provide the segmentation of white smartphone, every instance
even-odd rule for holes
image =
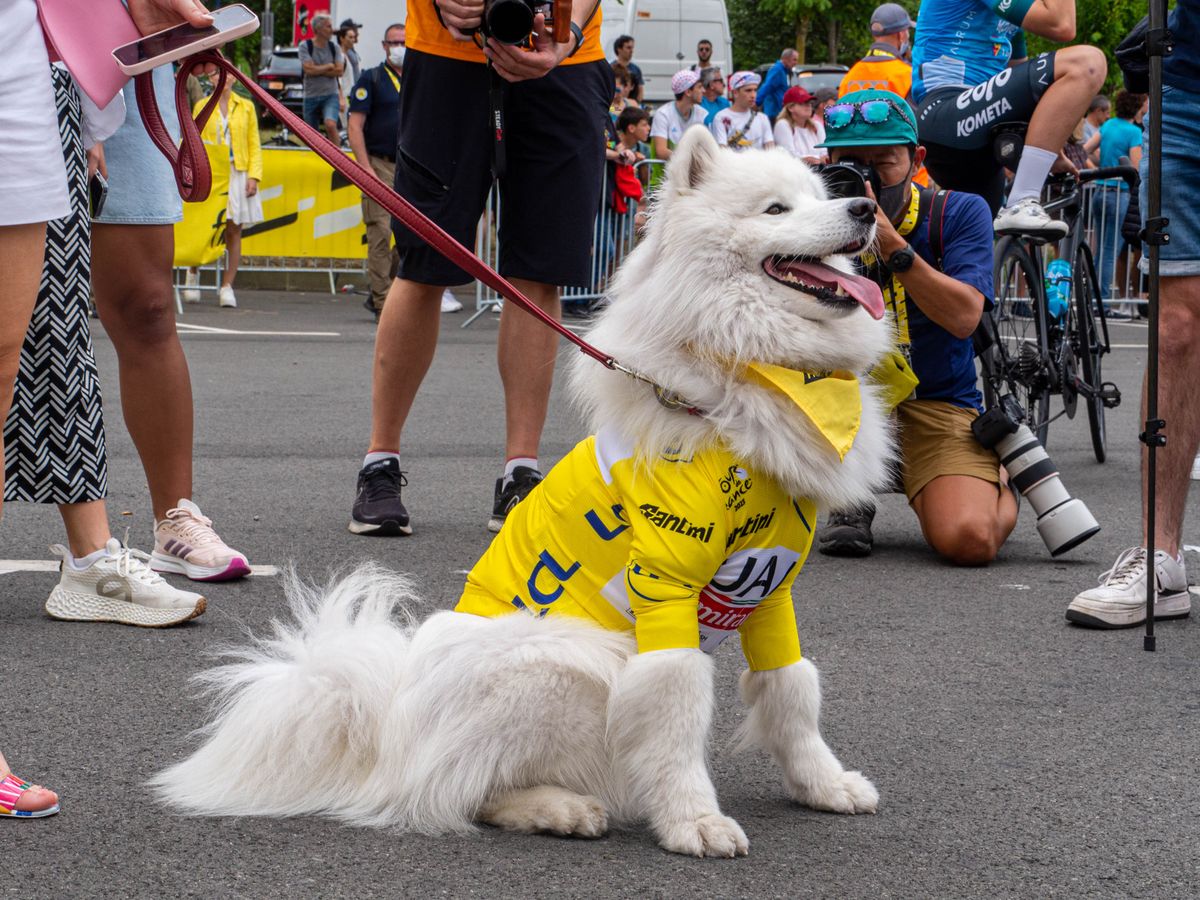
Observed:
[[[187,57],[203,50],[218,47],[232,40],[256,31],[259,26],[259,18],[245,5],[239,4],[212,10],[213,24],[205,28],[197,28],[189,24],[183,24],[143,37],[137,41],[120,46],[112,52],[121,71],[131,76],[143,73],[166,63]]]

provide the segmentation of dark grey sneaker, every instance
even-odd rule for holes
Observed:
[[[845,511],[834,511],[829,514],[825,525],[817,531],[818,551],[826,555],[844,557],[865,557],[871,553],[873,546],[873,539],[871,527],[876,510],[874,504]]]
[[[490,532],[497,533],[502,529],[507,516],[543,479],[542,472],[530,467],[518,466],[514,469],[512,479],[505,488],[503,478],[497,479],[493,511],[487,527]]]
[[[401,489],[407,485],[407,479],[399,467],[399,461],[392,457],[365,466],[358,475],[356,497],[348,530],[355,534],[367,534],[381,536],[411,535],[412,531],[408,513],[401,499]]]

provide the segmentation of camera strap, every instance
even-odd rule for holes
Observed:
[[[348,157],[342,150],[276,100],[217,51],[211,49],[183,60],[176,75],[175,102],[179,117],[182,142],[177,148],[164,125],[149,72],[134,77],[139,111],[150,138],[171,164],[182,199],[190,203],[207,199],[211,188],[211,172],[207,153],[200,132],[216,108],[228,76],[241,82],[251,97],[351,183],[448,260],[551,329],[602,365],[650,385],[663,406],[702,416],[702,411],[649,377],[626,366],[582,339],[541,309],[503,277],[388,186]],[[187,78],[196,66],[216,66],[218,79],[214,93],[194,120],[187,94]]]
[[[494,179],[499,180],[505,176],[507,167],[504,130],[505,82],[495,70],[490,60],[487,65],[489,79],[489,126],[492,131],[492,174]]]

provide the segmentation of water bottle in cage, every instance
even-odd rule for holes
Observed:
[[[1055,259],[1047,265],[1045,273],[1045,292],[1047,299],[1049,317],[1053,320],[1058,320],[1064,317],[1068,309],[1071,292],[1072,268],[1070,262],[1064,259]]]

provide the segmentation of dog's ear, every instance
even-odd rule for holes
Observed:
[[[716,162],[720,147],[706,127],[693,127],[687,129],[672,154],[670,165],[670,184],[677,193],[700,187],[707,179]]]

